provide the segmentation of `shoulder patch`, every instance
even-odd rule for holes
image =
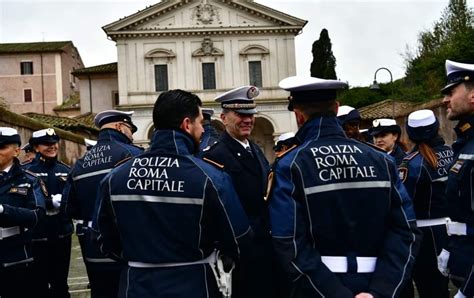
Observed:
[[[285,155],[291,151],[298,147],[299,146],[295,144],[293,145],[286,150],[279,153],[278,153],[276,157],[279,158],[283,157]]]
[[[399,173],[399,178],[402,182],[406,182],[405,181],[408,175],[408,168],[404,167],[401,167],[398,169]]]
[[[115,167],[117,167],[122,164],[126,162],[132,158],[132,156],[129,156],[117,162],[114,166]]]
[[[458,174],[460,171],[464,163],[464,160],[457,160],[454,164],[450,169],[451,172]]]
[[[224,169],[224,165],[223,165],[212,160],[208,158],[204,157],[203,160],[221,169]]]
[[[407,160],[407,161],[411,160],[420,153],[418,152],[420,151],[417,151],[413,152],[404,157],[403,160]]]
[[[202,150],[204,152],[211,150],[213,148],[218,144],[219,144],[219,143],[218,139],[217,141],[214,141],[216,142],[212,144],[207,146],[207,147]]]

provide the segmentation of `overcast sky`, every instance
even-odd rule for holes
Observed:
[[[408,49],[415,50],[419,33],[424,30],[432,28],[433,23],[439,19],[450,0],[306,0],[257,0],[257,2],[308,21],[301,34],[296,37],[297,73],[301,75],[309,75],[309,68],[312,60],[311,49],[312,43],[319,38],[320,31],[324,28],[328,29],[337,63],[336,72],[341,80],[348,81],[351,86],[368,86],[372,82],[375,70],[382,66],[390,69],[396,79],[404,76],[405,68],[404,56]],[[107,38],[101,27],[143,9],[147,6],[157,3],[159,0],[59,0],[55,1],[43,0],[0,0],[0,43],[72,40],[77,48],[86,66],[117,62],[115,43]],[[379,82],[387,82],[391,79],[387,71],[381,71],[376,75]],[[472,7],[474,0],[468,0],[468,4]]]

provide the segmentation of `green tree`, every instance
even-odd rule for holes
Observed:
[[[421,85],[422,89],[420,96],[430,97],[439,95],[439,91],[445,83],[444,64],[446,59],[470,63],[474,62],[474,50],[472,46],[472,42],[474,34],[474,29],[472,26],[474,20],[472,11],[467,5],[466,0],[450,0],[449,4],[443,12],[441,17],[434,25],[432,29],[420,33],[418,41],[418,48],[415,54],[407,53],[406,58],[407,71],[406,69],[405,87],[409,93],[408,89],[413,88],[418,89]]]
[[[320,38],[313,43],[312,48],[313,60],[311,64],[311,76],[326,79],[337,79],[335,68],[336,66],[336,59],[332,51],[332,46],[327,29],[323,29],[320,34]]]

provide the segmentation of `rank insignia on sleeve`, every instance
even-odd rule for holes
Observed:
[[[9,193],[16,193],[22,195],[27,195],[28,191],[28,189],[27,188],[13,187],[9,190]]]
[[[450,171],[455,173],[458,174],[461,169],[464,162],[463,160],[457,160],[453,166],[451,167]]]
[[[402,182],[406,182],[405,181],[408,175],[408,169],[404,167],[402,167],[398,169],[399,171],[399,178]]]

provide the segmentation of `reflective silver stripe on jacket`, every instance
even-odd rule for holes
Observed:
[[[450,221],[451,220],[447,217],[443,218],[429,219],[421,219],[416,221],[418,227],[426,227],[442,225],[446,225],[448,221]]]
[[[111,198],[112,201],[135,201],[139,202],[162,203],[181,204],[200,205],[204,204],[202,199],[180,197],[167,197],[157,196],[137,195],[112,195]]]
[[[390,188],[391,184],[390,181],[363,181],[359,182],[351,182],[335,183],[331,184],[321,185],[305,188],[305,194],[308,195],[316,193],[326,192],[330,191],[346,189],[371,188]]]
[[[73,177],[73,181],[75,181],[90,177],[98,175],[106,174],[113,170],[112,169],[113,168],[107,169],[106,169],[93,172],[87,173]]]
[[[341,256],[321,256],[322,261],[328,268],[331,272],[336,273],[348,273],[347,257]],[[375,257],[356,257],[357,265],[357,273],[371,273],[375,271],[376,264],[377,258]]]
[[[59,214],[60,210],[59,212],[59,209],[53,209],[51,210],[46,210],[46,214],[47,216],[51,216]]]
[[[116,261],[112,259],[108,258],[86,258],[86,261],[92,263],[115,263]]]
[[[20,234],[20,227],[18,226],[13,226],[15,227],[1,228],[0,229],[0,240],[16,235]]]
[[[212,264],[216,262],[217,258],[217,254],[214,250],[214,252],[210,254],[207,258],[192,262],[188,262],[166,263],[149,263],[137,262],[129,261],[128,264],[130,267],[141,268],[159,268],[170,267],[185,266],[201,264]]]

